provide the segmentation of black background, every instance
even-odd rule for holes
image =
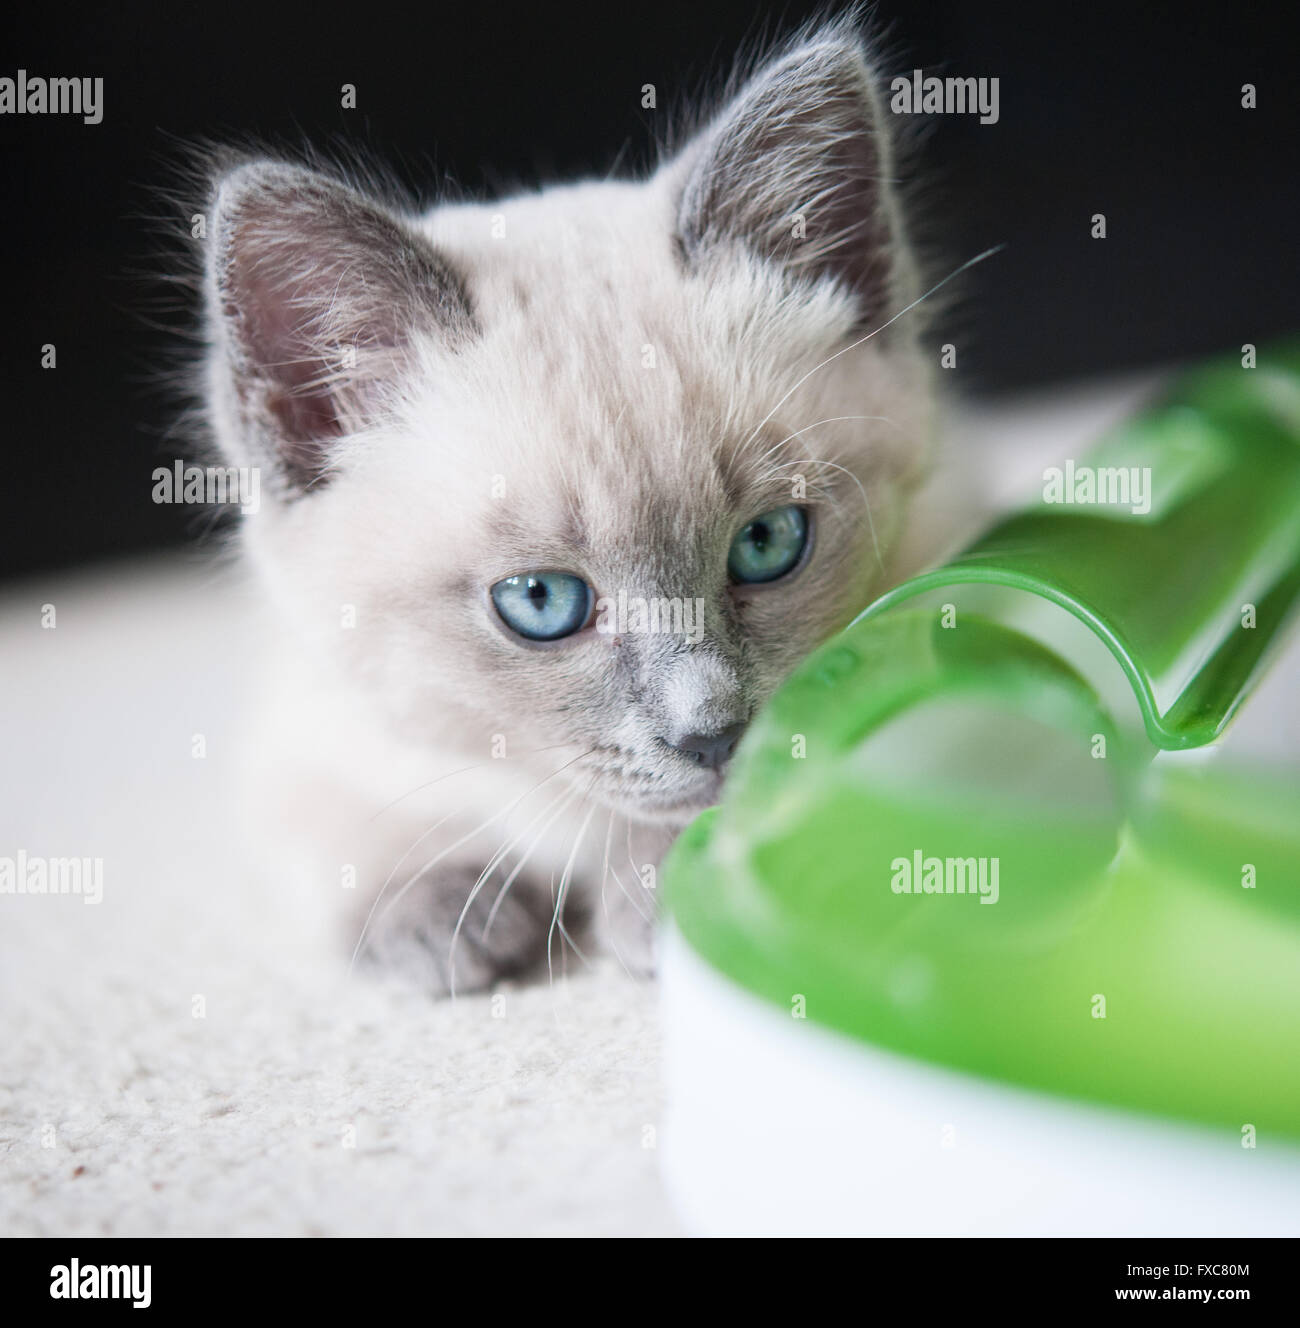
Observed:
[[[103,76],[104,122],[89,127],[73,116],[0,116],[3,420],[5,469],[0,575],[46,570],[195,535],[193,514],[150,502],[151,468],[188,452],[175,398],[160,388],[189,320],[162,277],[175,269],[198,200],[173,196],[186,146],[201,140],[361,146],[430,200],[448,176],[473,193],[648,160],[659,121],[639,106],[641,85],[653,82],[668,106],[727,69],[740,43],[783,30],[812,13],[812,6],[673,0],[590,7],[331,1],[301,6],[156,3],[77,9],[53,4],[11,6],[0,75]],[[935,186],[923,221],[953,262],[1000,242],[1008,249],[972,272],[942,334],[960,343],[959,375],[966,390],[989,393],[1170,361],[1296,330],[1297,321],[1297,73],[1292,5],[893,3],[875,7],[889,40],[888,71],[1000,77],[1000,122],[983,127],[975,117],[937,116],[914,168]],[[1108,215],[1108,239],[1089,238],[1092,213]],[[1241,84],[1258,85],[1258,110],[1240,108]],[[40,368],[40,346],[57,345],[58,369]],[[342,84],[357,85],[358,109],[340,108]]]

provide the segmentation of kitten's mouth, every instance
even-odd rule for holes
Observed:
[[[696,815],[720,800],[726,777],[726,770],[694,770],[685,778],[675,774],[631,768],[608,768],[602,770],[594,794],[608,805],[642,820],[684,824]]]
[[[674,795],[665,793],[662,797],[646,801],[649,805],[667,814],[677,813],[686,816],[692,816],[719,802],[725,782],[725,775],[718,773],[712,773],[707,777],[704,788]]]

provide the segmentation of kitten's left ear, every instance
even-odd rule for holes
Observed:
[[[890,185],[891,153],[872,77],[856,37],[838,27],[795,48],[762,69],[687,150],[677,167],[685,176],[677,213],[678,239],[688,263],[699,264],[738,246],[797,275],[833,278],[860,299],[863,321],[880,322],[898,307],[911,271],[897,206]]]

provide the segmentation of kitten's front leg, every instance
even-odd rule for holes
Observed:
[[[649,978],[656,971],[656,935],[660,913],[658,883],[659,863],[674,839],[674,832],[663,827],[639,824],[618,816],[611,820],[609,833],[599,859],[593,862],[589,888],[593,938],[598,951],[614,955],[630,975]]]
[[[657,903],[652,894],[636,881],[629,882],[626,889],[612,885],[607,879],[600,903],[600,914],[593,924],[595,947],[599,953],[612,954],[632,977],[651,978],[656,970],[656,940]]]
[[[560,971],[576,955],[583,959],[610,954],[634,977],[648,977],[655,971],[654,942],[658,911],[656,884],[658,860],[672,836],[620,829],[618,851],[602,852],[594,841],[584,853],[529,864],[522,870],[484,872],[481,854],[438,864],[411,878],[394,877],[377,895],[362,928],[358,958],[382,971],[396,972],[438,996],[487,989],[500,979],[537,977]]]
[[[566,937],[585,924],[584,911],[571,899],[559,914],[548,883],[520,873],[504,892],[499,877],[480,882],[481,865],[468,860],[460,864],[442,863],[409,881],[395,882],[377,897],[365,926],[357,959],[384,972],[394,973],[438,996],[485,990],[501,979],[534,977],[547,971],[548,955],[557,968]]]

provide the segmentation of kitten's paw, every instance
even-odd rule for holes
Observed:
[[[443,869],[433,876],[419,878],[407,888],[386,893],[374,907],[358,952],[358,961],[415,982],[437,996],[485,990],[501,979],[530,977],[546,971],[549,943],[553,960],[558,964],[559,952],[576,921],[573,908],[566,906],[563,931],[553,924],[555,910],[548,886],[518,878],[502,896],[499,881],[487,881],[470,900],[479,875],[477,868]]]

